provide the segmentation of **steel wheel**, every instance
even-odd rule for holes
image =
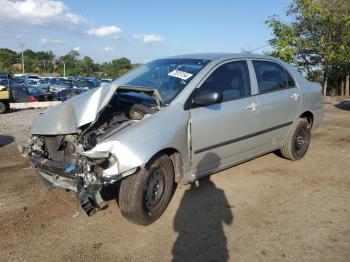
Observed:
[[[158,168],[151,173],[145,187],[144,198],[144,204],[147,211],[151,213],[158,208],[162,201],[164,197],[165,183],[165,178],[164,171],[160,168]]]
[[[296,134],[295,139],[295,148],[296,154],[298,154],[299,155],[303,153],[308,145],[307,135],[307,131],[305,127],[301,127]]]
[[[134,223],[142,225],[149,225],[158,219],[164,212],[172,196],[174,188],[174,167],[171,159],[166,155],[161,155],[152,161],[144,168],[142,168],[136,173],[127,177],[121,181],[119,192],[118,204],[122,214],[125,218]]]

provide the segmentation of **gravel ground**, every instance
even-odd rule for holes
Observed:
[[[27,109],[25,110],[12,110],[8,113],[4,114],[0,114],[0,134],[8,134],[13,135],[17,142],[19,143],[28,137],[28,131],[31,124],[37,115],[46,109]]]
[[[106,203],[110,206],[90,218],[82,213],[77,215],[77,202],[73,193],[58,189],[52,192],[47,192],[38,177],[29,166],[28,162],[19,156],[14,139],[21,140],[26,134],[28,126],[39,110],[16,111],[0,116],[0,209],[0,261],[220,261],[345,261],[350,261],[350,101],[341,102],[333,99],[326,106],[326,116],[320,128],[312,134],[312,141],[308,154],[302,160],[293,162],[280,158],[274,154],[269,154],[218,173],[193,185],[179,186],[168,208],[159,221],[147,227],[136,226],[123,219],[114,200]]]

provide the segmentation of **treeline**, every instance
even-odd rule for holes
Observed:
[[[52,51],[40,51],[36,52],[28,49],[23,52],[24,64],[25,73],[33,73],[49,75],[56,75],[63,76],[65,71],[65,76],[94,76],[104,78],[116,78],[127,72],[139,64],[132,64],[130,60],[126,58],[115,59],[110,62],[100,63],[96,63],[88,56],[81,57],[78,51],[73,50],[61,57],[56,57]],[[18,53],[9,49],[4,48],[0,48],[0,72],[5,72],[13,74],[18,73],[22,73],[22,53]]]
[[[293,22],[289,23],[285,23],[275,16],[268,19],[266,23],[272,30],[274,37],[270,40],[270,44],[274,49],[271,55],[276,56],[296,66],[311,80],[323,83],[324,94],[349,96],[350,58],[350,0],[294,0],[286,12],[287,16],[291,17]]]

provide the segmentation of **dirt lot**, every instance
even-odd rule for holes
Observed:
[[[251,261],[350,261],[350,102],[337,107],[332,104],[327,105],[326,117],[321,127],[313,133],[311,146],[307,155],[303,160],[292,162],[280,158],[274,154],[269,154],[212,176],[210,180],[201,180],[197,184],[178,187],[170,205],[161,219],[151,226],[143,227],[130,224],[120,214],[115,201],[108,202],[109,207],[89,219],[83,212],[76,216],[77,204],[74,194],[60,189],[48,193],[39,178],[17,152],[16,142],[24,139],[27,127],[39,110],[29,110],[13,112],[0,117],[0,261],[172,261],[184,261],[188,260],[203,261]]]

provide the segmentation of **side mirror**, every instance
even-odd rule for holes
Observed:
[[[193,104],[203,106],[215,104],[220,103],[223,101],[223,95],[220,93],[216,91],[203,92],[199,91],[196,95],[193,100]]]

